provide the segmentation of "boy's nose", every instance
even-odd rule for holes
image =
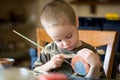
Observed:
[[[66,47],[69,46],[70,42],[71,41],[63,41],[63,45]]]

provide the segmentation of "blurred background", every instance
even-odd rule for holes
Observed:
[[[52,0],[0,0],[0,57],[10,57],[15,58],[15,61],[14,66],[23,67],[23,66],[26,67],[30,68],[31,66],[31,60],[30,53],[31,49],[36,49],[37,47],[20,37],[14,33],[13,32],[12,30],[15,30],[26,36],[36,42],[36,33],[35,31],[37,27],[41,27],[41,24],[39,18],[39,14],[44,5],[50,1]],[[104,30],[113,30],[118,31],[118,32],[120,36],[120,0],[65,0],[72,6],[75,11],[76,15],[79,17],[80,25],[79,29],[85,29]],[[119,55],[120,55],[120,44],[118,40],[118,46],[116,50],[116,54]],[[108,19],[106,18],[110,16],[112,18]],[[116,59],[119,61],[119,58]]]

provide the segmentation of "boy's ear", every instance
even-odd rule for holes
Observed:
[[[78,16],[76,16],[76,28],[80,27],[79,26],[79,23]]]

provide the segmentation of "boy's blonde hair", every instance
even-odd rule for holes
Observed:
[[[40,16],[41,21],[43,19],[48,22],[53,24],[54,25],[64,25],[66,22],[70,24],[71,25],[75,25],[76,23],[76,18],[75,13],[72,7],[66,2],[62,0],[54,0],[52,1],[46,5],[45,6],[42,10]]]

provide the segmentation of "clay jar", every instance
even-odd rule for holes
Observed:
[[[12,67],[12,66],[15,61],[13,58],[0,58],[0,66],[4,66],[2,67],[7,68]]]

